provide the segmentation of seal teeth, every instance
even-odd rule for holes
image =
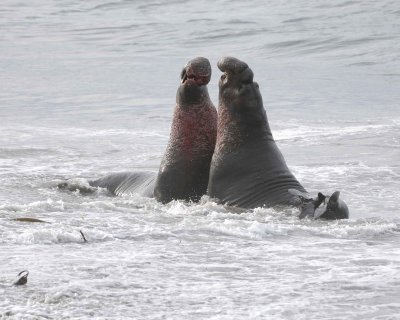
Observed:
[[[186,73],[185,73],[182,78],[181,84],[182,82],[182,84],[185,83],[185,82],[188,78]]]
[[[186,71],[186,67],[184,67],[181,72],[180,76],[181,80],[181,84],[182,83],[187,79],[185,79],[186,77],[186,73],[187,75]]]

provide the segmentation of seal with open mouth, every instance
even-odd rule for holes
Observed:
[[[304,199],[312,199],[288,168],[284,158],[273,138],[264,107],[258,84],[253,81],[253,72],[246,63],[232,57],[223,57],[218,63],[218,67],[223,73],[219,82],[219,97],[217,138],[215,150],[211,164],[208,188],[208,195],[228,205],[246,208],[267,207],[279,205],[288,205],[304,208]],[[329,219],[336,219],[347,215],[340,212],[335,215],[333,203],[338,196],[334,196],[329,210],[324,214],[320,216]],[[303,216],[314,216],[315,206],[313,203],[303,212]],[[345,210],[345,206],[341,203],[335,207],[339,210]]]
[[[211,66],[207,58],[198,57],[188,62],[181,72],[181,84],[177,91],[176,102],[169,142],[163,157],[155,184],[154,195],[156,199],[164,203],[168,202],[174,199],[181,199],[189,201],[197,201],[205,194],[207,189],[210,165],[216,141],[217,127],[217,112],[209,97],[207,86],[211,77]]]
[[[175,200],[197,201],[206,193],[211,160],[215,145],[217,126],[217,112],[209,97],[207,86],[211,77],[211,66],[207,58],[198,57],[189,61],[181,72],[181,83],[177,91],[175,108],[169,141],[160,166],[158,174],[148,171],[126,172],[111,174],[97,180],[89,182],[90,186],[106,188],[112,193],[118,195],[137,193],[143,196],[153,197],[164,203]]]

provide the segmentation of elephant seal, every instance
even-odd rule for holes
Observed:
[[[210,99],[207,87],[211,77],[211,66],[207,58],[199,57],[190,61],[183,69],[181,75],[181,84],[177,91],[175,109],[171,129],[170,138],[160,166],[155,184],[154,197],[164,204],[175,199],[180,199],[188,201],[198,201],[202,195],[206,194],[211,160],[215,146],[217,131],[217,111]]]
[[[211,77],[211,66],[207,58],[198,57],[189,61],[181,72],[181,83],[177,91],[175,108],[169,141],[158,172],[126,172],[111,174],[97,180],[89,181],[90,187],[101,187],[116,195],[136,193],[148,197],[155,197],[158,201],[165,203],[175,200],[197,201],[206,193],[211,159],[215,145],[217,126],[217,112],[209,97],[207,86]]]
[[[301,198],[296,194],[287,190],[292,189],[310,198],[307,192],[290,171],[282,155],[273,138],[264,107],[258,84],[253,81],[253,73],[247,64],[233,57],[224,57],[218,61],[218,67],[223,73],[219,82],[218,128],[216,145],[211,164],[208,188],[208,194],[211,198],[215,198],[224,204],[246,208],[267,207],[282,205],[287,205],[301,207],[302,203]]]

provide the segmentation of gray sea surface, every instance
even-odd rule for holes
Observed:
[[[0,9],[0,319],[365,319],[388,320],[400,319],[400,3],[394,0],[370,1],[310,1],[300,0],[244,1],[64,0],[1,0]],[[142,170],[157,170],[168,139],[181,67],[196,55],[209,58],[213,68],[209,91],[214,104],[218,104],[218,59],[226,55],[234,56],[247,62],[253,70],[261,91],[273,134],[292,172],[312,194],[340,191],[350,209],[350,219],[341,221],[299,220],[297,209],[284,210],[259,208],[238,214],[204,197],[198,205],[177,201],[164,205],[138,195],[111,197],[102,189],[91,195],[60,191],[56,185],[65,179],[76,178],[78,185],[111,172]],[[11,285],[21,270],[29,270],[28,284],[20,287]],[[28,217],[46,220],[49,224],[19,222],[11,219]],[[87,237],[85,244],[79,231]]]

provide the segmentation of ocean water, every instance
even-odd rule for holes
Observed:
[[[2,0],[0,8],[0,319],[400,319],[400,23],[400,3],[394,0],[368,1],[212,1],[44,0],[28,1]],[[255,209],[236,214],[204,197],[198,205],[177,201],[164,205],[138,195],[111,197],[103,189],[89,195],[57,190],[57,183],[72,177],[80,184],[110,172],[157,169],[167,143],[181,67],[192,58],[200,55],[209,58],[214,70],[209,89],[212,100],[217,106],[219,71],[216,66],[218,59],[226,55],[238,57],[250,65],[260,86],[273,134],[293,173],[311,193],[340,191],[350,209],[350,219],[345,221],[298,220],[298,210]],[[21,270],[29,270],[28,284],[20,287],[11,285]],[[46,220],[48,224],[13,221],[21,216]]]

